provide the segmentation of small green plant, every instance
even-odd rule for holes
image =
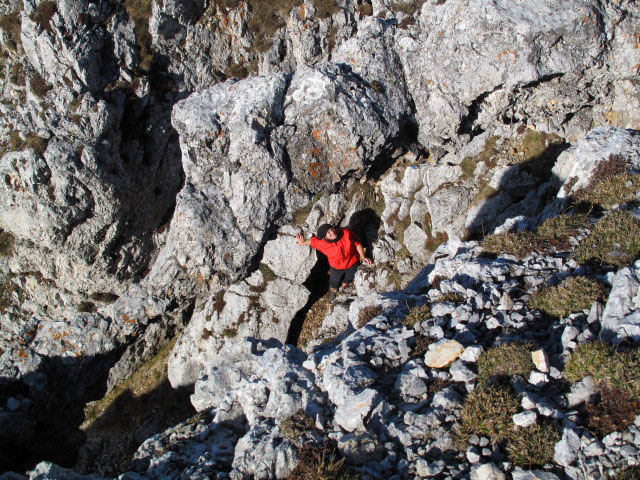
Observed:
[[[412,308],[406,316],[403,323],[408,327],[414,327],[417,323],[422,322],[430,318],[431,318],[431,310],[429,305],[425,304],[424,305],[416,306]]]
[[[273,271],[268,265],[264,263],[260,263],[259,265],[259,269],[263,276],[264,282],[267,283],[272,281],[276,279],[276,275]]]
[[[48,32],[52,32],[52,28],[50,23],[53,16],[57,11],[57,3],[53,0],[44,0],[39,3],[36,7],[34,12],[31,14],[30,19],[39,25],[40,28]]]
[[[608,264],[619,268],[630,265],[637,259],[640,252],[640,222],[630,212],[622,210],[615,210],[602,218],[595,226],[592,233],[580,243],[575,252],[575,257],[578,262],[584,264],[589,263]]]
[[[602,283],[583,277],[569,277],[560,284],[556,286],[549,286],[543,287],[534,292],[529,301],[529,306],[555,317],[564,317],[571,313],[590,308],[594,301],[598,300],[602,300],[608,295],[608,288]]]
[[[363,308],[358,315],[357,328],[361,328],[374,318],[379,315],[383,312],[383,308],[379,305],[372,305]]]
[[[450,292],[440,296],[434,300],[434,303],[449,302],[460,304],[465,303],[465,297],[459,293],[455,292]]]
[[[469,437],[474,434],[488,437],[492,442],[499,443],[506,439],[514,426],[512,418],[518,410],[518,401],[507,388],[492,386],[485,386],[476,389],[469,394],[464,403],[454,440],[457,447],[462,450],[467,446]]]
[[[514,343],[505,344],[489,349],[482,354],[478,362],[478,372],[477,381],[479,385],[487,383],[488,381],[497,377],[520,375],[527,378],[531,372],[535,368],[531,354],[531,348],[528,344]]]
[[[509,459],[516,465],[528,468],[542,466],[553,461],[555,445],[560,439],[560,435],[556,427],[551,424],[545,423],[543,424],[536,424],[523,428],[517,428],[508,434],[507,444],[506,448]]]
[[[296,440],[301,436],[315,428],[315,424],[312,418],[305,414],[304,410],[298,410],[297,412],[283,420],[280,426],[280,428],[285,438],[292,440]]]
[[[590,375],[596,383],[602,383],[610,388],[625,392],[635,399],[640,399],[640,378],[637,373],[640,369],[640,353],[637,349],[625,352],[618,351],[612,346],[598,342],[594,342],[577,346],[570,357],[565,367],[564,374],[567,379],[572,382],[577,382]]]
[[[237,328],[233,327],[226,327],[221,333],[222,336],[228,338],[233,338],[237,336]]]

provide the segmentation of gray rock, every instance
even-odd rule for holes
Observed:
[[[335,423],[348,432],[352,432],[357,429],[363,427],[364,420],[369,414],[372,409],[379,401],[379,393],[373,389],[367,389],[356,396],[349,398],[341,405],[336,409],[334,417]]]
[[[541,470],[521,470],[512,472],[512,476],[513,480],[559,480],[558,476],[550,472],[546,472]]]
[[[529,410],[514,415],[513,420],[514,424],[519,427],[526,427],[535,424],[537,420],[537,415],[533,410]]]
[[[367,433],[357,433],[353,434],[348,434],[344,435],[338,439],[338,448],[342,456],[352,465],[360,465],[379,460],[383,457],[384,453],[383,447],[374,435]]]
[[[565,427],[563,431],[562,439],[555,445],[554,461],[563,466],[568,466],[576,460],[580,446],[580,437],[571,427]]]
[[[592,377],[588,376],[578,382],[572,385],[570,391],[567,395],[568,406],[572,408],[584,403],[589,403],[593,401],[597,395],[597,389]]]
[[[492,463],[488,463],[481,465],[472,471],[471,478],[475,480],[503,480],[507,477],[505,475],[496,464]]]
[[[605,341],[613,341],[618,342],[624,338],[630,338],[634,340],[640,339],[640,318],[638,314],[638,310],[640,303],[640,278],[637,273],[640,268],[640,262],[636,262],[633,266],[621,269],[615,275],[610,295],[602,315],[602,328],[600,336]]]

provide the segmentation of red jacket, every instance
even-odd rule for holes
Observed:
[[[346,269],[354,265],[359,259],[359,255],[356,248],[360,243],[354,232],[346,228],[343,228],[341,237],[335,242],[328,242],[325,240],[320,240],[313,236],[310,242],[311,247],[318,250],[327,256],[330,267],[341,270]]]

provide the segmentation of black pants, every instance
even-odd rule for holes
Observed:
[[[346,269],[338,269],[330,268],[329,275],[329,284],[330,288],[334,289],[338,289],[342,283],[349,284],[353,282],[356,272],[361,263],[360,260],[353,265]]]

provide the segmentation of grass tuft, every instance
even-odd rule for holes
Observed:
[[[337,5],[335,0],[313,0],[314,7],[316,8],[317,14],[316,12],[317,17],[321,19],[328,18],[340,11],[340,9]]]
[[[434,300],[434,303],[449,302],[460,304],[465,303],[465,297],[457,292],[450,292],[440,296]]]
[[[292,415],[284,419],[281,424],[280,428],[285,438],[292,440],[296,440],[301,436],[315,428],[315,424],[312,418],[311,418],[301,409]]]
[[[547,423],[542,424],[536,424],[523,428],[517,428],[510,433],[508,437],[506,449],[510,461],[519,466],[527,468],[536,467],[540,467],[553,461],[555,448],[555,444],[560,440],[561,436],[556,427]]]
[[[514,426],[512,418],[518,410],[518,400],[505,388],[493,386],[477,388],[469,394],[464,403],[454,440],[457,447],[462,450],[467,446],[469,437],[474,434],[488,437],[492,442],[499,443],[506,439]]]
[[[344,458],[341,458],[335,446],[328,442],[320,448],[307,444],[298,449],[299,462],[295,469],[284,480],[356,480],[360,477],[346,465]]]
[[[508,343],[487,350],[481,356],[478,362],[478,372],[477,381],[479,385],[484,384],[497,377],[520,375],[527,378],[531,372],[535,368],[531,355],[531,349],[528,344],[514,343]]]
[[[372,306],[368,306],[364,308],[359,312],[357,324],[357,328],[361,328],[374,318],[382,313],[383,313],[383,308],[377,304]]]
[[[603,217],[595,226],[592,233],[580,243],[575,252],[575,259],[582,264],[594,263],[599,264],[608,264],[620,268],[631,265],[637,259],[640,252],[640,222],[631,213],[621,210],[616,210]]]
[[[578,345],[567,362],[564,372],[565,377],[572,382],[578,382],[588,375],[592,376],[595,382],[626,393],[635,399],[640,399],[640,378],[637,374],[640,370],[640,353],[637,349],[626,352],[618,351],[612,346],[599,342],[595,342],[587,344]]]
[[[425,304],[411,308],[404,320],[404,325],[408,327],[413,327],[417,324],[431,318],[431,310],[429,305]]]
[[[534,309],[537,309],[552,316],[561,318],[566,316],[571,313],[590,308],[594,301],[598,300],[602,301],[608,294],[609,289],[602,283],[583,277],[569,277],[560,284],[556,286],[546,286],[539,289],[533,293],[529,301],[529,306]]]

